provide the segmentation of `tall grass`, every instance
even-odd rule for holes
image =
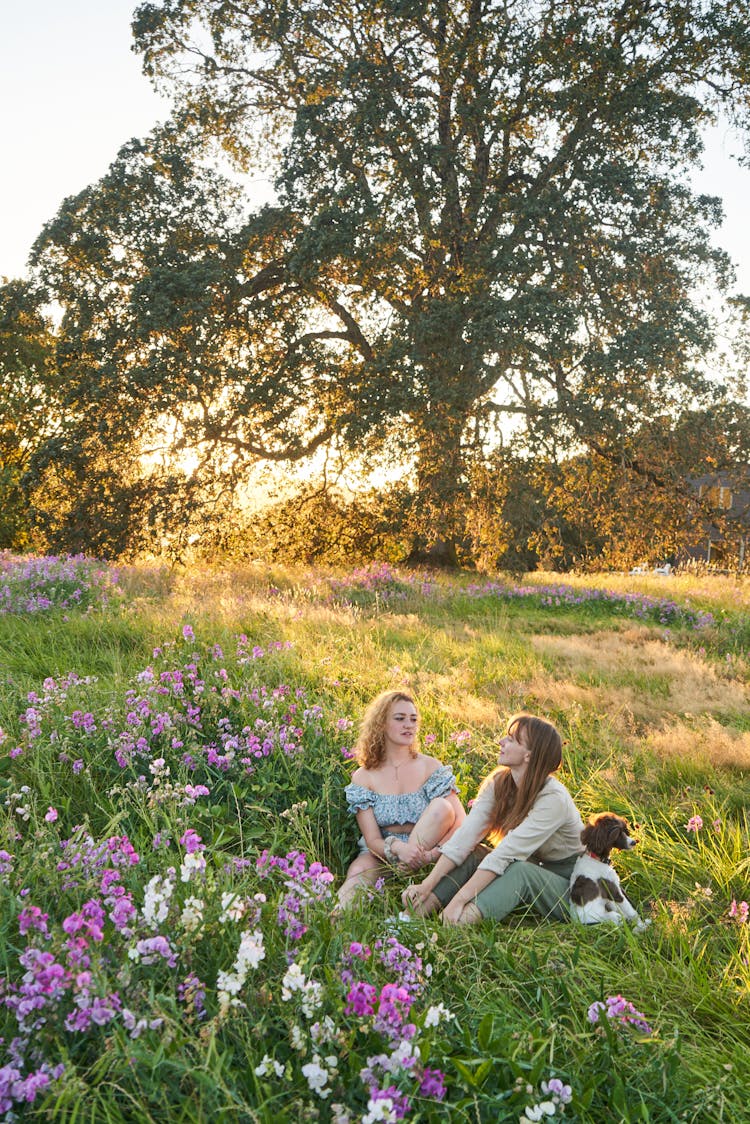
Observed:
[[[574,1121],[734,1121],[747,1118],[750,925],[747,920],[749,762],[745,600],[722,586],[667,579],[563,579],[570,589],[606,590],[616,597],[549,598],[556,576],[533,577],[523,585],[370,569],[349,574],[250,567],[243,570],[124,570],[116,589],[80,608],[53,604],[30,614],[20,593],[0,619],[0,859],[2,948],[0,1110],[17,1117],[102,1121],[377,1121],[519,1121],[549,1114]],[[343,808],[356,722],[373,693],[402,683],[416,691],[429,750],[454,766],[466,801],[494,761],[494,741],[510,714],[522,708],[543,712],[561,726],[566,741],[563,776],[584,815],[609,807],[637,824],[640,847],[616,860],[629,894],[652,923],[647,932],[544,923],[523,914],[469,931],[398,918],[400,882],[385,883],[342,920],[331,918],[333,888],[355,851],[356,827]],[[642,1018],[620,1001],[609,1018],[594,1006],[621,995]],[[661,601],[675,605],[665,626]]]

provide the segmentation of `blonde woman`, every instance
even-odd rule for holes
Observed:
[[[498,766],[483,783],[470,812],[458,831],[440,847],[442,854],[424,881],[411,885],[402,894],[403,903],[422,917],[441,909],[446,924],[474,924],[487,917],[498,921],[520,906],[531,906],[544,916],[569,920],[568,890],[570,873],[583,848],[581,842],[582,820],[568,791],[553,775],[562,761],[562,742],[556,727],[541,718],[522,713],[511,720],[507,733],[500,741]],[[480,845],[487,838],[491,846]]]
[[[354,754],[359,765],[345,791],[348,808],[356,817],[360,829],[359,854],[349,867],[339,894],[339,906],[347,906],[362,887],[375,882],[384,872],[384,864],[405,871],[415,871],[433,862],[438,854],[437,845],[445,843],[464,820],[465,812],[456,792],[456,781],[451,769],[433,757],[420,753],[417,746],[418,712],[412,695],[403,691],[387,691],[379,695],[367,708]]]

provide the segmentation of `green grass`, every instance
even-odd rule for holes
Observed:
[[[89,939],[93,995],[117,994],[137,1019],[162,1021],[132,1037],[120,1011],[100,1026],[66,1030],[73,990],[49,1002],[26,1055],[26,1071],[63,1062],[64,1074],[16,1113],[58,1121],[232,1121],[363,1120],[369,1108],[359,1069],[389,1046],[368,1021],[347,1012],[341,960],[352,940],[374,947],[392,933],[430,968],[411,1012],[422,1064],[445,1074],[445,1100],[418,1095],[412,1071],[391,1078],[410,1098],[409,1121],[514,1122],[543,1098],[541,1083],[557,1076],[573,1089],[563,1118],[572,1121],[736,1121],[748,1119],[746,1077],[750,1064],[750,925],[729,916],[730,903],[749,898],[750,713],[742,638],[749,634],[744,587],[648,577],[564,579],[583,588],[631,589],[714,611],[717,622],[706,630],[634,619],[601,602],[547,607],[538,601],[467,595],[474,578],[440,576],[427,593],[405,579],[374,592],[358,581],[331,589],[329,573],[254,567],[177,573],[133,568],[122,575],[123,596],[91,612],[0,618],[0,847],[14,856],[0,898],[4,994],[12,996],[25,970],[18,958],[30,944],[68,961],[62,921],[102,894],[98,867],[56,870],[79,824],[96,841],[127,835],[141,862],[115,869],[140,916],[130,937],[106,921],[103,941]],[[645,933],[544,923],[522,915],[471,930],[448,930],[435,920],[394,926],[398,882],[335,923],[327,900],[309,902],[304,911],[307,931],[298,941],[284,934],[275,914],[287,891],[278,875],[260,880],[254,862],[264,848],[281,857],[296,848],[340,877],[355,851],[356,827],[345,811],[343,791],[351,769],[341,752],[352,744],[363,706],[378,690],[402,684],[415,690],[431,751],[453,765],[468,800],[493,761],[494,740],[512,713],[527,708],[552,718],[566,737],[563,776],[583,815],[610,808],[638,824],[639,848],[616,860],[628,893],[652,923]],[[300,752],[259,757],[248,775],[236,756],[223,767],[184,763],[230,727],[235,736],[267,719],[275,732],[298,723]],[[241,1005],[221,1010],[216,976],[233,968],[241,931],[262,931],[266,953],[240,989]],[[633,1003],[655,1030],[651,1036],[588,1021],[590,1004],[620,993]],[[28,693],[72,671],[91,680],[48,702],[40,736],[28,741]],[[315,1017],[304,1015],[298,994],[282,999],[282,981],[291,957],[323,988]],[[141,920],[146,883],[176,869],[168,917],[152,931]],[[168,703],[176,725],[161,731],[127,724],[135,703],[130,689],[156,709]],[[157,931],[170,941],[176,964],[131,959],[136,937]],[[185,829],[197,830],[206,846],[206,873],[181,882]],[[338,1059],[327,1098],[316,1095],[301,1070],[313,1057]],[[193,666],[203,687],[158,695],[159,674]],[[222,916],[221,895],[231,889],[249,903],[264,893],[240,922]],[[393,979],[374,951],[355,972],[378,989]],[[18,915],[31,904],[48,914],[48,932],[19,933]],[[122,768],[113,755],[128,728],[145,737],[144,747]],[[180,990],[192,975],[205,986],[205,1016],[199,1017]],[[191,930],[181,912],[192,895],[203,901],[203,919]],[[441,1002],[454,1017],[436,1027],[424,1026],[425,1011]],[[234,654],[239,634],[266,653],[245,663]],[[19,1030],[7,1004],[0,1025],[6,1045]],[[327,1016],[334,1030],[316,1046],[309,1027]],[[266,1054],[286,1069],[283,1076],[255,1074]],[[203,707],[200,729],[182,719],[192,698]],[[185,804],[185,784],[205,783],[211,793]],[[290,689],[272,703],[252,700],[260,689]],[[73,712],[92,714],[93,730],[75,724]],[[704,819],[700,832],[684,828],[694,814]],[[155,691],[139,673],[155,667]],[[195,642],[181,636],[186,623],[195,630]]]

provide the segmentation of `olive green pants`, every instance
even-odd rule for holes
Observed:
[[[566,921],[570,920],[569,879],[578,855],[556,862],[537,863],[525,861],[513,861],[501,876],[497,877],[473,899],[483,917],[500,920],[519,907],[531,907],[545,918]],[[442,878],[433,891],[443,908],[475,872],[490,850],[480,845],[452,872]]]

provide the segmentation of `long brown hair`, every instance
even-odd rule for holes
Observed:
[[[490,776],[484,784],[493,784],[495,800],[492,818],[491,838],[497,841],[522,822],[529,812],[549,775],[558,769],[562,760],[562,738],[553,724],[539,717],[523,713],[511,718],[507,732],[518,739],[524,732],[530,756],[526,770],[517,788],[509,767],[499,766]]]
[[[354,756],[358,763],[366,769],[376,768],[383,763],[385,752],[385,729],[391,704],[398,702],[407,702],[416,707],[415,699],[408,691],[390,690],[381,693],[370,703],[365,712],[357,741],[354,747]],[[412,757],[416,757],[418,753],[416,736],[410,751]]]

